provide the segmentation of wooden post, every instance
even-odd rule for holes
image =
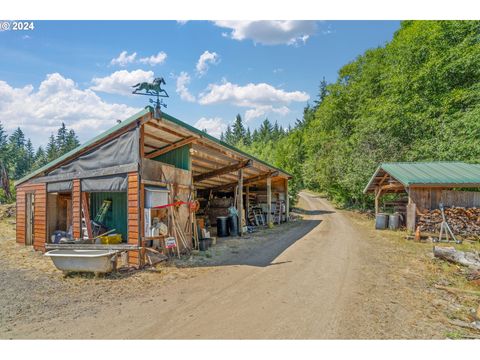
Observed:
[[[239,214],[238,219],[239,225],[239,232],[241,236],[243,232],[243,218],[244,214],[243,209],[243,169],[239,169],[238,172],[238,210]]]
[[[271,214],[272,210],[271,203],[272,199],[271,188],[271,176],[268,176],[267,179],[267,223],[270,228],[273,224],[272,223],[272,216]]]
[[[288,183],[288,179],[285,179],[285,210],[286,222],[290,221],[289,220],[289,200]]]
[[[381,192],[380,186],[379,188],[378,185],[375,189],[375,215],[377,215],[379,211],[379,200]]]
[[[249,192],[249,185],[247,185],[246,188],[246,199],[245,203],[246,213],[247,214],[246,219],[246,224],[247,222],[248,216],[248,212],[250,207],[249,196],[250,195]]]

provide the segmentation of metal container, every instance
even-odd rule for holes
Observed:
[[[389,217],[388,214],[380,213],[379,212],[376,216],[375,229],[379,229],[382,230],[387,228],[388,226],[388,221]]]
[[[56,267],[60,270],[68,272],[85,272],[106,273],[112,271],[117,257],[116,251],[112,250],[53,250],[46,253],[45,255],[51,258]]]
[[[238,220],[238,216],[236,215],[230,215],[228,218],[229,228],[230,236],[237,236],[239,235]]]
[[[228,217],[224,216],[220,216],[222,217],[217,217],[217,236],[220,237],[225,237],[229,235],[228,226]]]
[[[395,230],[399,229],[400,225],[400,216],[398,213],[394,213],[389,215],[388,225],[389,229],[394,230]]]

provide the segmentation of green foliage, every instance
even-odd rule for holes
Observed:
[[[289,131],[279,131],[267,118],[259,128],[253,131],[251,145],[242,148],[262,159],[286,170],[294,175],[292,183],[295,191],[304,187],[325,193],[337,202],[347,206],[366,207],[372,204],[372,198],[363,194],[363,189],[380,162],[395,161],[458,160],[470,162],[479,162],[480,153],[480,21],[405,21],[389,43],[382,47],[371,49],[340,69],[336,83],[328,84],[323,79],[313,107],[307,105],[302,116]]]
[[[34,147],[30,139],[26,139],[25,135],[19,127],[8,137],[1,123],[0,124],[0,179],[2,184],[0,192],[0,202],[5,202],[13,199],[6,197],[5,190],[10,189],[13,198],[15,194],[12,180],[16,180],[21,178],[30,172],[44,165],[78,146],[79,142],[74,130],[68,130],[63,123],[57,132],[56,137],[52,134],[49,139],[46,152],[41,146],[35,151]],[[5,168],[5,174],[1,171]]]

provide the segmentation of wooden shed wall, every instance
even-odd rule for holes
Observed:
[[[437,209],[441,203],[448,207],[452,206],[467,207],[480,207],[480,192],[447,190],[439,188],[410,188],[410,196],[418,209],[421,213],[427,210]]]
[[[129,173],[128,176],[127,204],[128,208],[128,244],[135,245],[139,245],[139,231],[140,225],[139,220],[139,177],[138,173]],[[140,259],[138,251],[129,251],[129,263],[132,265],[140,265]]]
[[[34,249],[44,251],[47,233],[47,226],[46,211],[47,197],[46,184],[33,184],[27,183],[17,187],[16,218],[16,241],[19,243],[25,244],[26,238],[26,193],[33,193],[35,197],[34,204],[33,244]]]

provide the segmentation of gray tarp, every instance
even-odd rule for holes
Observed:
[[[88,152],[80,156],[76,159],[50,172],[49,175],[57,175],[69,173],[83,173],[100,169],[139,162],[139,137],[138,128],[135,128]]]
[[[81,179],[81,190],[87,192],[112,192],[127,191],[128,185],[128,181],[127,174],[117,175],[100,177]]]
[[[72,181],[64,181],[60,182],[56,182],[48,183],[47,186],[47,192],[71,192],[72,188]]]

